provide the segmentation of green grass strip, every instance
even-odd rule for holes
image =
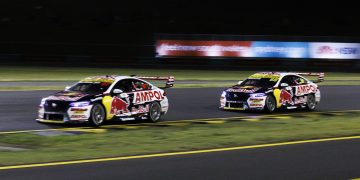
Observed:
[[[14,134],[0,135],[0,144],[13,147],[25,148],[29,150],[12,152],[0,151],[0,165],[8,165],[60,161],[82,159],[143,154],[180,151],[248,145],[290,141],[321,138],[345,136],[356,135],[360,135],[360,118],[358,113],[335,116],[316,115],[308,117],[295,117],[279,119],[274,119],[251,122],[237,121],[233,121],[226,123],[200,124],[195,124],[184,126],[154,127],[142,128],[131,130],[110,130],[105,133],[93,133],[70,136],[69,135],[51,136],[43,136],[32,134]]]

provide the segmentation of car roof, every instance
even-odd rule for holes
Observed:
[[[87,77],[79,81],[80,82],[105,82],[112,83],[116,81],[118,81],[124,79],[131,78],[136,79],[138,79],[131,76],[127,76],[111,75],[102,75],[100,76],[93,76]]]
[[[291,72],[256,72],[258,73],[253,74],[250,76],[248,77],[253,77],[251,76],[255,77],[256,76],[258,78],[266,78],[270,76],[279,76],[277,77],[281,78],[287,75],[296,75],[300,76],[298,74]]]

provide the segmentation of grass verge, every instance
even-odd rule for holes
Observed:
[[[49,68],[37,67],[0,67],[0,82],[16,82],[23,81],[21,82],[44,81],[62,81],[72,83],[89,76],[110,74],[129,75],[135,74],[145,76],[167,76],[171,75],[174,76],[176,80],[174,88],[193,88],[216,87],[228,87],[235,84],[240,80],[244,79],[256,71],[229,71],[207,70],[172,70],[150,69],[132,69],[110,68],[73,68],[69,67],[65,68],[58,67],[54,68],[48,67]],[[326,73],[325,77],[325,81],[319,85],[360,85],[360,73],[336,73],[332,72],[330,73]],[[63,90],[65,86],[24,86],[21,85],[17,86],[0,86],[0,91],[16,91],[39,90]],[[180,84],[176,83],[177,80],[198,81],[210,81],[208,82]],[[218,82],[214,83],[211,81],[227,81],[225,82]]]
[[[29,150],[13,152],[0,151],[0,165],[7,165],[46,162],[118,156],[134,155],[165,152],[182,151],[200,149],[259,144],[319,138],[355,135],[360,135],[360,118],[358,113],[339,116],[327,116],[295,117],[283,119],[257,121],[253,122],[235,121],[231,121],[227,123],[203,124],[195,124],[188,126],[152,127],[130,130],[110,130],[106,133],[84,134],[71,136],[67,135],[53,136],[43,136],[32,134],[14,134],[0,135],[0,144],[5,144],[8,146],[24,148]]]
[[[254,71],[231,71],[209,70],[192,70],[148,69],[136,69],[114,68],[87,68],[55,67],[46,67],[48,68],[40,67],[0,67],[0,81],[77,81],[88,76],[109,74],[128,75],[159,76],[168,76],[170,75],[175,76],[176,80],[234,80],[235,82],[243,79],[256,72]],[[360,73],[338,73],[333,72],[325,74],[325,79],[328,80],[343,81],[341,80],[351,81],[355,81],[360,80]]]

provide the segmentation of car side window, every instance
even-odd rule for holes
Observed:
[[[116,84],[115,85],[113,89],[119,89],[123,91],[124,92],[129,92],[133,91],[133,87],[131,85],[131,81],[133,80],[129,79],[123,79],[125,80],[121,80]]]
[[[147,83],[143,81],[134,79],[135,80],[132,80],[131,84],[134,90],[137,91],[150,90],[152,88],[151,85],[150,85]]]
[[[307,81],[303,78],[298,76],[294,76],[294,81],[295,85],[302,85],[307,84]]]
[[[286,83],[290,86],[294,86],[306,84],[308,82],[305,79],[298,76],[292,75],[287,75],[289,76],[285,76],[281,81],[281,83]]]
[[[283,83],[285,83],[289,85],[290,87],[292,83],[291,82],[291,77],[289,76],[284,76],[281,81],[280,84]]]

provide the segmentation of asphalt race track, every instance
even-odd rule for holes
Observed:
[[[217,152],[196,154],[146,158],[103,162],[28,168],[4,170],[0,170],[0,179],[64,179],[156,179],[160,180],[177,179],[295,179],[351,179],[360,177],[360,157],[357,152],[360,147],[360,139],[300,144],[261,148]],[[226,117],[250,115],[261,115],[261,113],[230,112],[218,110],[218,100],[223,88],[195,88],[193,89],[167,89],[171,107],[168,114],[162,118],[167,121],[217,117]],[[34,120],[36,116],[37,106],[41,98],[51,94],[55,91],[20,91],[16,92],[0,92],[0,131],[22,130],[52,128],[60,126],[36,123]],[[335,111],[360,109],[358,101],[360,97],[360,86],[321,86],[322,100],[316,111]],[[275,113],[290,113],[281,111]]]
[[[0,170],[0,176],[2,180],[34,179],[38,180],[45,179],[75,179],[79,180],[98,179],[127,179],[146,180],[150,179],[163,180],[192,179],[201,180],[242,179],[316,179],[339,180],[356,178],[360,178],[360,157],[357,150],[360,148],[360,139],[352,140],[292,145],[273,147],[240,150],[188,155],[184,155],[125,160],[93,163],[91,163],[19,169],[4,170]]]
[[[209,118],[228,117],[250,115],[259,115],[259,113],[254,113],[234,112],[222,111],[218,109],[219,101],[219,97],[223,89],[224,88],[193,88],[175,89],[168,89],[167,92],[170,104],[169,113],[161,118],[166,121],[177,120],[182,120],[204,118]],[[42,124],[35,122],[35,120],[37,113],[37,107],[40,102],[41,98],[51,94],[55,91],[13,91],[9,92],[0,92],[0,131],[21,130],[41,129],[58,127],[60,126],[54,125]],[[360,104],[358,101],[360,98],[360,86],[321,86],[322,99],[316,111],[354,110],[355,109],[360,109]],[[276,113],[289,113],[285,111]]]

